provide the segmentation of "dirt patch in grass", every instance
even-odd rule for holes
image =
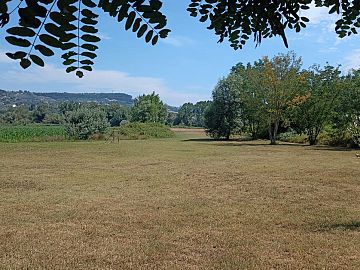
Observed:
[[[204,137],[190,133],[172,139],[137,141],[123,141],[113,144],[102,142],[71,142],[0,144],[0,250],[0,269],[291,269],[360,269],[360,178],[360,159],[356,158],[353,151],[329,151],[320,147],[307,147],[292,145],[269,146],[262,142],[221,142],[187,139]],[[27,188],[28,192],[18,192]]]

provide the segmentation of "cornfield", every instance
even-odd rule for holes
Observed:
[[[38,141],[53,141],[64,140],[65,136],[65,132],[64,127],[60,126],[52,125],[27,125],[23,126],[0,126],[0,142],[15,142]]]

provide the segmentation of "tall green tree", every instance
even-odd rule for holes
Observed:
[[[47,115],[51,113],[51,111],[50,104],[46,103],[41,103],[36,106],[34,111],[33,112],[34,121],[38,123],[39,123],[43,122],[46,116]]]
[[[130,110],[128,107],[121,105],[117,103],[113,103],[111,104],[103,107],[107,115],[107,118],[111,126],[120,126],[121,122],[125,120],[125,121],[130,119]]]
[[[92,135],[97,134],[104,134],[109,127],[109,123],[107,120],[105,111],[98,108],[90,108],[85,106],[75,110],[67,112],[65,118],[65,129],[68,137],[76,139],[89,139]]]
[[[194,120],[193,125],[197,127],[204,127],[205,123],[205,112],[212,102],[210,101],[200,101],[195,104],[194,105],[193,112],[194,116],[193,118]]]
[[[256,81],[260,79],[258,74],[263,71],[264,67],[264,63],[260,60],[251,65],[249,62],[246,66],[241,63],[239,63],[231,69],[231,74],[236,74],[236,77],[238,80],[237,84],[239,84],[243,86],[240,93],[241,101],[242,115],[244,123],[244,127],[245,131],[249,133],[253,139],[257,139],[264,136],[266,133],[267,125],[266,116],[265,105],[263,101],[263,94],[262,90],[259,86],[259,83]]]
[[[159,95],[154,93],[147,95],[142,95],[138,97],[134,100],[134,105],[131,110],[131,120],[135,122],[142,122],[165,123],[167,115],[167,109],[163,102],[160,99]]]
[[[180,123],[186,126],[193,126],[195,120],[194,117],[195,117],[194,112],[194,104],[190,102],[186,102],[188,103],[185,103],[179,108],[178,113],[178,118]]]
[[[308,71],[307,80],[307,91],[303,96],[299,96],[294,99],[292,105],[293,108],[291,112],[293,124],[293,127],[300,133],[305,132],[308,136],[309,144],[313,145],[317,144],[317,140],[318,136],[325,126],[326,124],[330,124],[332,118],[335,110],[335,107],[338,106],[339,98],[343,85],[341,81],[339,67],[334,67],[327,64],[323,69],[318,66],[314,66]]]
[[[230,76],[227,78],[221,79],[216,86],[212,93],[213,99],[212,103],[208,107],[205,113],[205,124],[206,132],[212,137],[217,139],[221,138],[230,139],[231,135],[235,134],[239,132],[242,126],[241,111],[241,102],[240,93],[241,85],[238,85],[235,76]]]
[[[332,121],[333,127],[340,133],[344,136],[349,131],[355,143],[359,144],[360,124],[359,126],[360,116],[360,69],[350,71],[345,77],[343,81],[343,88],[340,96],[339,97],[339,102],[335,108]]]
[[[279,54],[270,60],[266,57],[263,58],[264,65],[263,69],[256,70],[252,77],[253,83],[258,85],[260,91],[258,97],[262,102],[264,104],[260,107],[264,109],[264,116],[267,122],[269,138],[271,144],[276,144],[276,143],[280,122],[286,120],[286,114],[295,97],[299,96],[304,91],[306,83],[305,79],[305,75],[301,73],[301,67],[302,63],[301,58],[297,57],[293,51],[286,54]]]

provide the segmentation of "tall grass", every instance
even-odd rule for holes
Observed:
[[[19,142],[42,141],[56,141],[65,139],[65,131],[64,127],[60,126],[52,125],[27,125],[25,126],[0,126],[0,142]]]

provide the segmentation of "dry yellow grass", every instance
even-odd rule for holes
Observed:
[[[262,142],[217,142],[202,140],[186,140],[193,136],[199,137],[202,133],[189,131],[173,139],[138,141],[123,141],[119,143],[91,142],[75,142],[0,144],[0,269],[360,269],[360,160],[355,157],[355,152],[321,147],[308,147],[293,145],[270,146]]]

